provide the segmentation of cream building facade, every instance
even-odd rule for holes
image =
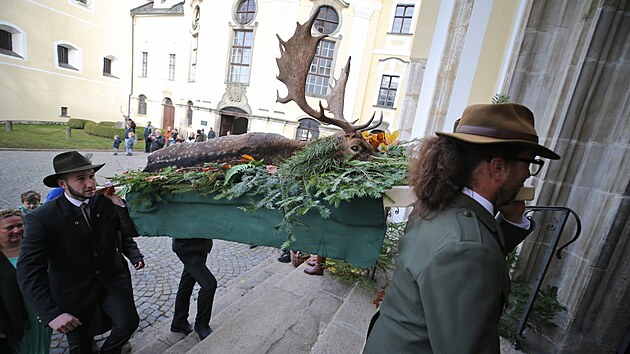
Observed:
[[[3,108],[2,120],[51,121],[65,122],[70,118],[83,118],[99,121],[121,121],[128,108],[130,85],[130,59],[131,27],[129,19],[130,5],[124,1],[70,0],[1,0],[0,5],[0,82],[0,104]]]
[[[175,126],[181,131],[209,130],[210,126],[220,135],[259,131],[279,133],[291,138],[307,139],[339,131],[336,127],[321,125],[301,111],[294,103],[284,104],[276,103],[276,90],[284,97],[287,88],[275,78],[278,72],[276,60],[280,55],[277,33],[284,41],[293,35],[297,21],[304,24],[313,13],[319,13],[322,20],[316,22],[313,35],[326,34],[309,78],[307,101],[315,108],[320,100],[327,106],[325,93],[351,56],[351,67],[345,98],[344,116],[365,123],[374,113],[383,115],[383,123],[378,129],[397,130],[399,123],[416,23],[418,16],[419,1],[313,1],[309,0],[273,1],[226,1],[222,2],[192,1],[168,1],[148,3],[132,10],[134,41],[134,65],[131,115],[139,123],[150,121],[159,127]]]

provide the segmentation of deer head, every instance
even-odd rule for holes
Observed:
[[[295,32],[289,40],[285,41],[278,36],[281,57],[276,59],[279,70],[278,79],[286,85],[288,93],[283,99],[277,91],[277,102],[284,103],[294,101],[305,113],[324,124],[331,124],[337,126],[343,130],[345,139],[343,141],[346,151],[358,159],[364,159],[375,153],[372,147],[362,138],[360,131],[376,128],[382,122],[382,112],[380,119],[373,125],[374,113],[367,123],[360,125],[355,125],[344,118],[344,97],[350,69],[350,57],[342,70],[338,80],[333,78],[333,84],[329,84],[330,88],[329,93],[326,97],[328,107],[324,108],[320,99],[318,109],[312,108],[306,100],[306,81],[312,61],[315,55],[318,44],[328,35],[311,36],[311,29],[318,14],[317,10],[305,24],[297,24]],[[333,117],[326,116],[325,111],[332,113]]]

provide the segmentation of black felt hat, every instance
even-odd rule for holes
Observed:
[[[68,152],[65,152],[55,156],[53,160],[53,165],[55,173],[44,178],[43,183],[47,186],[53,188],[58,187],[57,180],[60,176],[64,174],[83,171],[92,169],[96,172],[105,165],[103,164],[93,165],[90,160],[76,151],[72,151]]]

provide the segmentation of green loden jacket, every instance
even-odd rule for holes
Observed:
[[[470,197],[462,194],[447,208],[429,220],[417,220],[410,224],[400,242],[396,269],[381,307],[380,314],[366,342],[363,354],[422,353],[475,353],[499,353],[498,321],[509,292],[510,283],[506,265],[506,257],[533,229],[533,221],[529,231],[522,229],[503,221],[499,222],[485,209]]]

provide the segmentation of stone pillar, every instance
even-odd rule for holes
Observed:
[[[531,108],[536,118],[536,126],[544,144],[560,154],[563,159],[549,162],[545,170],[534,182],[537,189],[535,205],[567,206],[577,212],[582,222],[582,234],[577,242],[567,248],[561,260],[553,259],[545,283],[559,287],[559,300],[568,310],[556,318],[557,328],[545,329],[541,335],[527,334],[527,338],[534,341],[536,352],[571,353],[611,353],[619,350],[630,324],[630,250],[627,243],[630,227],[630,107],[628,34],[630,30],[630,9],[627,1],[617,0],[603,1],[529,0],[531,4],[521,43],[515,50],[508,93],[514,102],[521,102]],[[525,242],[517,270],[524,278],[533,279],[548,240],[535,237]],[[566,239],[575,231],[575,224],[570,223],[565,230]]]
[[[67,139],[71,139],[71,127],[67,126],[65,130],[65,138]]]
[[[8,120],[7,122],[6,120],[6,128],[7,132],[11,132],[13,131],[12,126],[12,121]]]
[[[410,140],[412,137],[412,131],[420,94],[425,73],[427,60],[425,59],[421,59],[417,60],[412,60],[407,69],[407,84],[400,115],[400,140]]]

